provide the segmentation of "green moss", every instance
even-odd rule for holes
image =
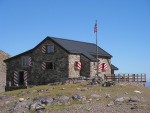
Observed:
[[[35,110],[29,110],[29,113],[35,113]]]
[[[62,110],[65,109],[65,105],[63,104],[61,105],[54,105],[46,106],[46,109],[50,111]]]

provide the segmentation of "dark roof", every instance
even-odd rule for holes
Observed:
[[[117,67],[112,64],[111,65],[111,69],[114,70],[119,70]]]
[[[96,56],[96,44],[84,42],[77,41],[65,39],[56,38],[50,37],[50,38],[56,42],[67,50],[71,53],[78,53],[82,54],[87,57],[91,60],[96,60],[94,56]],[[104,57],[111,58],[112,56],[104,50],[102,48],[98,47],[98,54],[100,57]]]
[[[96,61],[96,58],[93,56],[96,56],[96,44],[84,42],[77,41],[65,39],[52,37],[46,37],[44,40],[35,47],[32,49],[20,54],[5,60],[5,62],[17,57],[31,52],[42,44],[44,41],[49,39],[62,48],[67,52],[73,54],[81,54],[83,55],[92,61]],[[98,53],[99,57],[111,58],[112,56],[104,50],[102,48],[98,47]]]

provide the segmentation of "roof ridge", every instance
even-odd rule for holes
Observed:
[[[96,45],[96,44],[88,42],[80,41],[68,39],[62,37],[62,38],[57,37],[47,36],[48,38],[52,38],[64,40],[76,42],[84,43]]]
[[[0,52],[6,54],[4,55],[12,56],[6,52],[5,52],[2,50],[0,50]]]

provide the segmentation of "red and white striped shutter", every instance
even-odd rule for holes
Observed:
[[[98,65],[98,70],[104,70],[102,69],[107,70],[107,64],[106,63],[102,63]]]
[[[42,62],[41,66],[42,70],[45,70],[46,68],[46,63],[44,62]]]
[[[28,72],[26,71],[24,71],[24,83],[27,83],[28,76]]]
[[[103,64],[101,63],[102,64],[98,64],[98,70],[102,70],[103,68]]]
[[[77,66],[78,70],[81,70],[81,62],[77,62]]]
[[[77,61],[75,61],[75,68],[79,70],[81,70],[81,62]]]
[[[47,46],[43,45],[41,51],[43,52],[41,53],[46,53],[46,47]]]
[[[29,66],[32,66],[32,58],[30,57],[28,58]]]
[[[17,86],[18,86],[18,80],[19,80],[18,76],[18,72],[16,71],[14,71],[14,85]]]
[[[107,65],[108,64],[104,63],[104,70],[107,70]]]

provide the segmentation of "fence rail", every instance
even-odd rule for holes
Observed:
[[[125,74],[120,73],[122,74],[116,74],[118,75],[113,74],[109,75],[105,75],[105,77],[104,77],[106,81],[111,81],[124,82],[146,82],[146,74],[142,73],[138,74],[131,74],[123,73]]]

